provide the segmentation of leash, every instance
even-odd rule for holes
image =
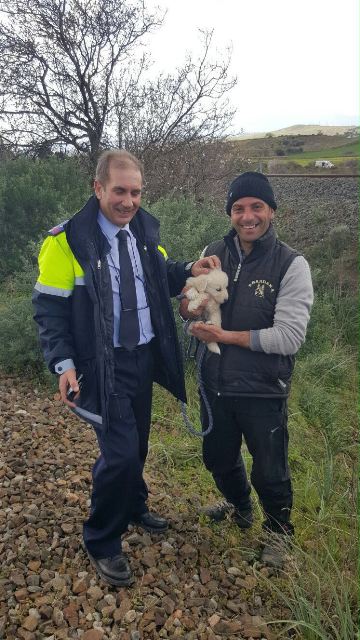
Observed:
[[[204,431],[198,431],[191,422],[187,413],[187,404],[181,401],[181,411],[185,425],[191,435],[202,438],[209,434],[213,428],[213,418],[211,408],[206,394],[201,372],[202,364],[207,348],[207,344],[198,342],[198,346],[194,354],[198,354],[196,358],[197,364],[197,381],[201,397],[204,403],[209,419],[209,427]],[[181,339],[181,343],[183,359],[195,357],[190,355],[191,350],[192,336],[187,351],[185,345],[186,337],[189,335],[188,330],[190,323],[191,325],[192,320],[186,320],[183,325],[183,333]]]

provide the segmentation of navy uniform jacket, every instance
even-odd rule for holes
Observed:
[[[105,429],[109,419],[109,412],[116,401],[114,390],[113,305],[110,273],[106,256],[110,247],[97,222],[99,203],[94,195],[80,211],[64,224],[54,228],[44,242],[39,257],[40,274],[33,293],[34,318],[38,325],[41,345],[47,365],[52,372],[57,363],[70,358],[74,361],[77,374],[83,373],[84,379],[78,406],[101,419]],[[153,327],[156,338],[155,381],[167,389],[178,399],[186,401],[182,362],[170,297],[178,294],[184,286],[188,273],[185,269],[187,262],[175,262],[166,258],[159,245],[159,222],[150,214],[140,208],[130,223],[130,228],[136,238],[144,273],[146,290],[150,308]]]

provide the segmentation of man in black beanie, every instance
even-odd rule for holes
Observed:
[[[220,356],[206,350],[202,367],[202,375],[213,418],[213,430],[203,439],[203,459],[225,501],[206,510],[208,516],[217,522],[230,514],[241,529],[250,527],[253,519],[250,495],[251,490],[241,452],[242,437],[252,457],[251,482],[259,497],[265,517],[263,527],[268,534],[261,558],[262,562],[278,567],[284,564],[284,540],[295,531],[290,519],[292,504],[292,490],[288,461],[287,399],[289,393],[295,354],[304,341],[313,299],[313,293],[310,270],[305,258],[277,238],[272,222],[277,206],[273,190],[266,176],[256,172],[244,172],[230,184],[225,212],[230,216],[232,228],[223,239],[213,242],[204,250],[203,255],[217,254],[229,278],[229,299],[222,307],[222,327],[196,322],[191,325],[191,333],[202,342],[218,342],[221,350]],[[203,431],[208,428],[209,415],[203,404],[201,411]],[[181,315],[189,317],[185,299],[181,307]]]

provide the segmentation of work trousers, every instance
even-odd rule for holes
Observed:
[[[148,510],[146,503],[148,492],[143,476],[143,469],[148,450],[148,441],[150,428],[154,361],[152,343],[138,347],[130,352],[120,348],[114,349],[115,359],[115,392],[111,398],[109,410],[110,420],[108,430],[95,429],[100,450],[100,454],[93,468],[93,486],[90,515],[84,526],[84,542],[90,553],[97,559],[115,555],[121,551],[121,535],[125,532],[132,517],[138,516]]]
[[[259,497],[266,519],[263,526],[272,531],[282,533],[292,533],[293,528],[290,522],[290,516],[292,505],[292,490],[288,460],[287,399],[248,397],[225,397],[207,392],[213,418],[213,429],[203,440],[203,457],[206,468],[211,472],[217,487],[227,500],[240,510],[251,509],[250,494],[251,490],[241,452],[243,436],[252,458],[251,482]],[[201,407],[202,429],[207,430],[209,422],[209,417],[203,401]]]

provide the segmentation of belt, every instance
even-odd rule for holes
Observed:
[[[128,353],[132,353],[144,350],[152,345],[154,338],[147,343],[144,343],[136,346],[135,348],[130,351],[127,349],[123,347],[114,347],[114,350],[115,354],[124,352]]]

